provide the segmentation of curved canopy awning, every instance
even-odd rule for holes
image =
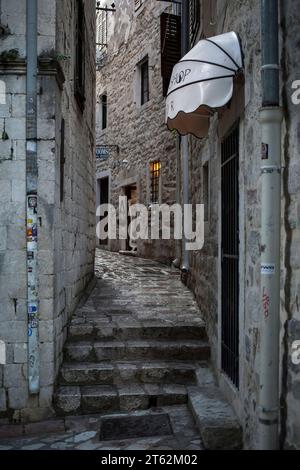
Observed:
[[[215,110],[224,106],[230,101],[233,95],[233,80],[243,67],[243,60],[241,47],[239,39],[235,31],[202,40],[186,55],[176,65],[173,70],[166,101],[166,122],[170,130],[176,129],[182,136],[190,133],[201,138],[207,135],[209,127],[209,119]]]

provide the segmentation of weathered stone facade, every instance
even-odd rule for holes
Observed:
[[[135,2],[128,0],[120,0],[115,2],[117,12],[108,14],[108,47],[97,76],[97,142],[99,146],[107,145],[112,146],[108,160],[97,160],[97,177],[99,190],[102,177],[109,177],[109,202],[118,207],[118,196],[124,196],[129,185],[135,185],[137,190],[137,202],[150,206],[150,161],[159,160],[161,164],[161,171],[159,203],[174,204],[176,196],[176,137],[169,133],[165,125],[165,99],[163,95],[163,88],[161,62],[161,44],[160,15],[168,8],[166,4],[152,0],[144,1],[139,9],[135,11]],[[174,258],[174,240],[155,240],[143,241],[139,240],[137,250],[139,255],[169,262]],[[149,101],[141,106],[140,99],[141,91],[140,62],[148,56],[149,76]],[[107,93],[107,128],[102,130],[101,113],[101,96]],[[126,242],[109,240],[109,248],[114,251],[126,250]],[[100,6],[111,5],[107,2],[103,1]],[[99,193],[97,199],[97,205],[101,202]]]
[[[259,118],[261,102],[260,0],[220,1],[201,0],[201,24],[197,39],[232,31],[238,32],[244,55],[244,81],[236,82],[234,97],[230,105],[211,118],[209,136],[201,141],[190,136],[190,203],[205,203],[205,187],[208,183],[207,220],[205,224],[205,246],[201,252],[191,252],[189,285],[193,290],[205,318],[212,348],[212,360],[221,388],[234,407],[243,425],[246,447],[253,448],[257,444],[258,410],[260,320],[261,312],[260,275],[261,185],[260,181],[261,129]],[[97,162],[97,178],[110,177],[109,200],[117,205],[118,196],[123,195],[126,185],[137,183],[139,202],[148,202],[149,192],[147,173],[149,160],[158,156],[162,162],[162,192],[163,202],[173,203],[175,199],[176,159],[175,138],[164,129],[164,104],[161,81],[159,16],[164,7],[158,6],[156,2],[148,1],[135,13],[133,2],[121,1],[116,3],[116,11],[109,18],[107,54],[99,71],[97,79],[98,116],[97,145],[118,145],[119,153],[112,147],[109,160]],[[283,167],[282,208],[281,335],[281,440],[284,447],[300,448],[299,381],[299,367],[291,363],[292,342],[300,340],[298,297],[299,293],[299,165],[297,157],[299,150],[299,134],[298,107],[291,101],[293,81],[300,79],[297,72],[300,17],[295,0],[281,2],[280,40],[282,71],[281,92],[285,118],[282,133],[282,163]],[[239,274],[239,358],[240,386],[238,391],[221,369],[221,143],[234,124],[239,128],[239,223],[240,245]],[[138,105],[138,64],[148,54],[150,67],[150,101],[143,106]],[[155,257],[158,250],[160,259],[171,259],[169,252],[161,247],[157,249],[153,243],[138,245],[138,255]],[[101,129],[101,95],[107,94],[108,106],[107,129]],[[113,250],[123,249],[121,244],[110,241],[109,248]],[[203,165],[208,169],[208,181],[204,181]],[[96,201],[101,203],[99,193]]]
[[[259,372],[259,348],[261,305],[260,282],[260,265],[261,187],[260,181],[261,135],[259,112],[261,105],[261,84],[260,73],[261,59],[260,36],[260,1],[248,0],[225,2],[221,0],[214,2],[213,21],[209,21],[212,14],[205,1],[202,2],[202,35],[208,37],[233,30],[239,34],[244,54],[244,86],[237,86],[233,100],[226,110],[212,118],[208,137],[201,141],[190,136],[191,157],[190,162],[191,188],[190,192],[192,204],[203,202],[203,165],[208,162],[209,170],[209,197],[208,218],[205,229],[205,246],[201,252],[192,252],[190,256],[191,267],[189,285],[193,289],[206,321],[212,348],[213,363],[222,389],[233,405],[243,425],[246,446],[252,448],[256,445],[257,431]],[[300,278],[299,272],[299,108],[292,103],[292,82],[298,79],[300,20],[297,1],[281,2],[281,27],[282,101],[285,117],[282,136],[282,158],[283,174],[282,211],[281,334],[281,368],[282,392],[281,436],[283,445],[288,448],[300,448],[299,367],[291,363],[291,346],[293,341],[300,339],[300,320],[298,304]],[[239,275],[240,293],[239,307],[240,353],[240,390],[236,389],[221,370],[221,171],[221,142],[233,125],[238,122],[239,131],[239,184],[240,196],[239,219],[240,247]]]
[[[95,50],[95,4],[89,0],[84,0],[86,25],[85,102],[84,111],[80,109],[74,93],[75,33],[75,0],[38,0],[38,51],[39,61],[38,84],[38,141],[37,145],[39,178],[38,183],[38,281],[39,311],[40,393],[31,397],[28,392],[26,242],[25,208],[26,204],[26,34],[26,0],[1,0],[1,24],[6,28],[0,39],[0,78],[6,85],[6,103],[0,105],[0,122],[2,139],[0,143],[0,235],[0,314],[1,328],[0,339],[6,342],[6,365],[0,367],[0,414],[16,421],[37,420],[52,413],[52,396],[54,383],[62,358],[62,350],[66,335],[67,323],[77,304],[84,289],[93,278],[95,237],[94,232],[94,181],[95,167],[94,162]],[[64,158],[64,174],[62,175],[61,119],[65,119]],[[64,183],[63,198],[61,202],[61,179]]]

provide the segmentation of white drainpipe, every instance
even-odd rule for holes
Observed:
[[[263,107],[260,114],[262,133],[262,157],[261,172],[262,191],[261,262],[261,301],[260,358],[259,419],[259,436],[258,447],[262,450],[272,450],[278,448],[279,434],[278,430],[279,412],[279,344],[280,322],[280,240],[281,218],[281,128],[283,116],[282,110],[279,106],[279,58],[278,21],[279,17],[277,0],[262,0],[261,4],[262,14],[262,70],[263,92]]]
[[[183,136],[181,140],[182,162],[182,169],[183,177],[182,175],[183,195],[183,207],[189,204],[189,147],[188,136]],[[189,2],[185,0],[182,4],[182,57],[189,51]],[[185,235],[183,236],[182,259],[182,264],[181,268],[182,272],[186,275],[190,270],[189,256],[189,252],[186,246],[188,242]]]

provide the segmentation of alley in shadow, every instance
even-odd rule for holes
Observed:
[[[86,301],[78,308],[71,321],[54,402],[57,418],[43,424],[41,432],[35,433],[34,425],[22,426],[22,438],[0,440],[2,448],[53,449],[169,449],[195,450],[204,448],[192,415],[187,406],[188,396],[187,387],[196,384],[196,372],[199,367],[205,368],[209,353],[204,324],[192,294],[181,282],[179,272],[155,262],[98,250],[96,256],[96,284]]]
[[[192,294],[181,282],[178,270],[156,262],[105,251],[97,250],[95,268],[95,283],[77,309],[70,322],[63,360],[54,396],[55,419],[42,423],[23,425],[13,428],[13,439],[0,440],[0,449],[16,449],[143,450],[201,450],[205,448],[237,448],[241,446],[241,432],[240,427],[230,408],[219,392],[209,367],[210,350],[201,314]],[[7,425],[3,435],[9,437],[11,431]]]

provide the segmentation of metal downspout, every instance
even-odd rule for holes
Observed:
[[[176,204],[180,205],[181,201],[181,137],[177,132],[176,139]],[[175,258],[172,264],[176,268],[180,269],[181,265],[181,259],[182,253],[181,248],[182,244],[180,240],[175,240]],[[180,4],[173,5],[173,14],[178,15],[179,13],[182,18],[182,7],[181,0],[179,0]]]
[[[181,139],[179,135],[177,135],[176,138],[176,204],[180,204],[181,200],[180,196],[181,180],[181,168],[180,147],[180,143]],[[175,240],[175,255],[176,257],[172,264],[175,268],[180,268],[181,262],[181,241],[179,240]]]
[[[188,136],[183,136],[181,140],[182,169],[183,198],[183,210],[189,203],[189,147]],[[182,4],[182,57],[189,51],[189,1],[183,1]],[[188,241],[184,233],[183,239],[182,256],[182,264],[181,269],[183,274],[185,275],[189,272],[190,268],[189,257],[189,252],[186,246]]]
[[[277,0],[261,0],[262,66],[262,93],[263,99],[260,117],[262,132],[262,149],[261,172],[262,191],[261,260],[261,304],[260,373],[259,404],[259,425],[258,448],[262,450],[272,450],[278,448],[279,392],[279,349],[280,319],[280,253],[281,187],[281,128],[283,115],[282,110],[279,106],[279,17]]]
[[[37,264],[37,217],[38,201],[37,197],[38,183],[37,140],[37,71],[38,67],[37,60],[37,21],[38,13],[37,0],[27,0],[27,18],[26,22],[27,28],[26,32],[27,54],[26,106],[26,215],[27,237],[27,286],[28,328],[28,381],[30,394],[37,394],[40,388],[39,379],[39,333],[38,329],[39,323],[38,293],[37,288],[38,281]]]

